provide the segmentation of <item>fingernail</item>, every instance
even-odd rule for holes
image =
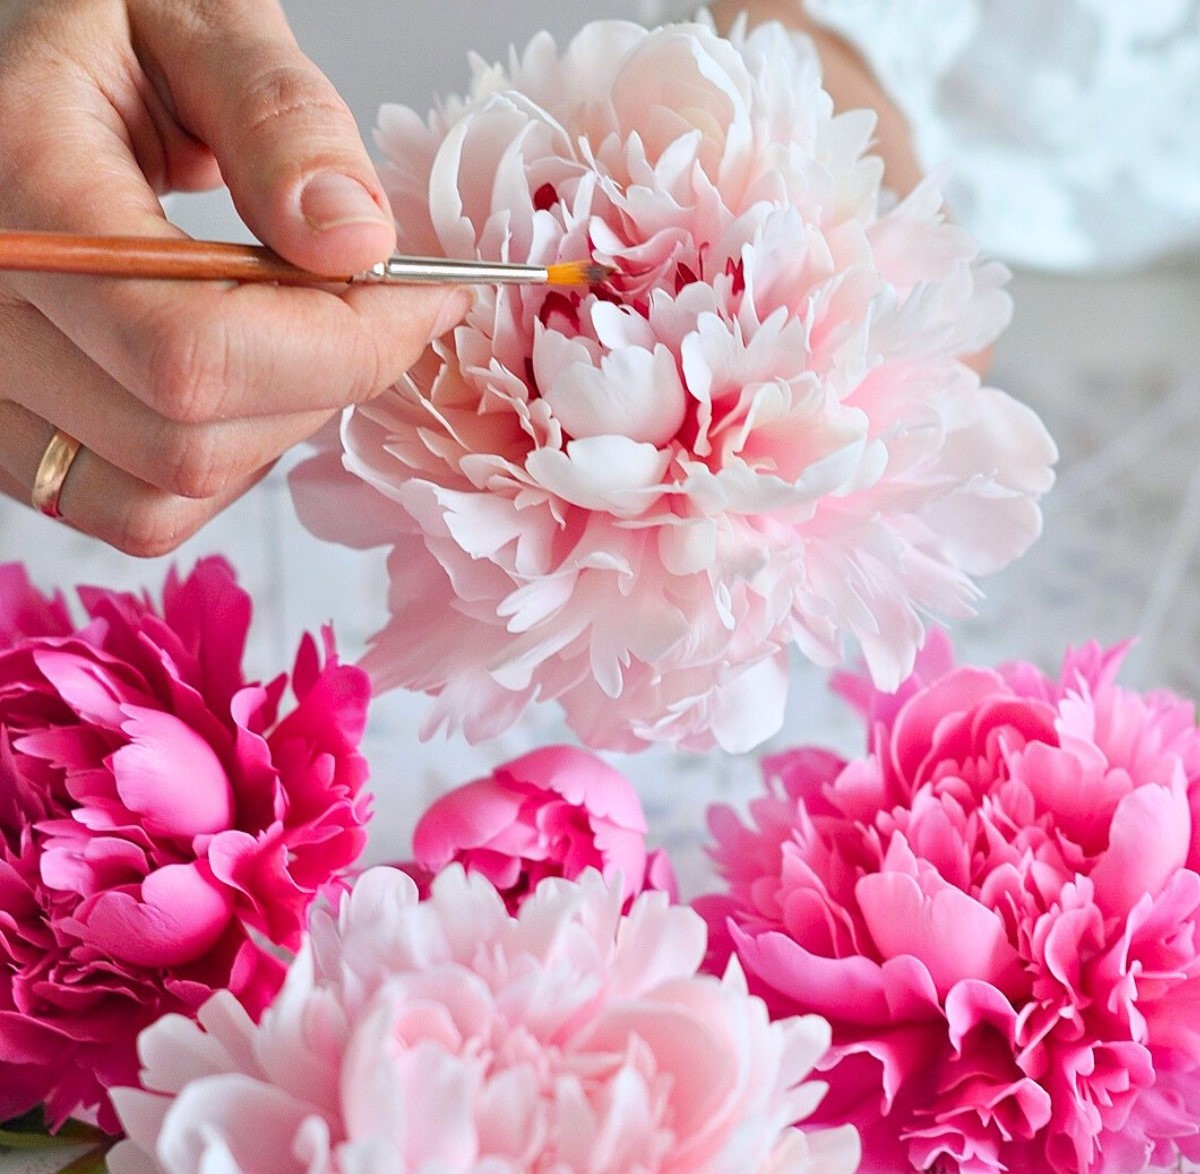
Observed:
[[[364,186],[349,176],[335,172],[321,172],[311,177],[300,194],[300,209],[307,223],[318,233],[346,225],[367,223],[378,224],[390,224],[387,216]]]
[[[473,295],[469,289],[454,289],[447,295],[440,308],[434,324],[431,339],[439,337],[461,322],[473,304]]]

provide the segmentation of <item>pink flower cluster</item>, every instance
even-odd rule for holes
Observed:
[[[722,980],[696,973],[704,953],[704,923],[661,893],[642,894],[622,917],[622,894],[589,870],[577,883],[548,878],[513,917],[486,878],[452,866],[435,880],[430,897],[419,902],[416,884],[399,869],[376,868],[361,875],[335,918],[320,909],[279,998],[256,1026],[231,994],[220,992],[199,1011],[199,1023],[168,1015],[142,1035],[143,1088],[113,1094],[129,1137],[109,1159],[116,1174],[270,1171],[274,1174],[425,1171],[500,1174],[554,1170],[564,1174],[717,1173],[851,1174],[858,1159],[857,1136],[848,1128],[806,1134],[791,1124],[807,1115],[824,1089],[803,1079],[828,1046],[828,1026],[814,1015],[772,1023],[760,1001],[748,996],[736,963]]]
[[[302,517],[320,535],[354,545],[390,545],[391,617],[363,662],[381,689],[400,685],[436,696],[425,735],[444,725],[476,741],[500,733],[534,700],[558,699],[576,733],[591,746],[633,751],[651,743],[745,751],[781,726],[790,646],[822,665],[839,664],[847,639],[859,644],[878,684],[893,688],[911,668],[929,614],[964,615],[977,593],[971,577],[1003,567],[1036,537],[1055,449],[1038,419],[959,361],[997,337],[1009,314],[1002,267],[981,262],[971,236],[943,219],[936,179],[893,207],[881,191],[882,163],[868,154],[874,118],[862,110],[834,117],[812,45],[771,23],[725,40],[704,24],[644,28],[612,20],[587,25],[562,52],[543,34],[505,66],[477,62],[470,92],[423,119],[403,108],[384,108],[379,135],[403,248],[414,252],[549,263],[593,256],[617,269],[612,281],[593,289],[482,287],[464,325],[436,344],[397,387],[344,419],[343,453],[327,453],[300,469],[295,481]]]
[[[214,990],[232,990],[254,1016],[275,996],[284,968],[259,940],[297,947],[310,901],[358,858],[364,844],[366,763],[356,750],[365,726],[370,684],[362,670],[338,664],[327,631],[323,658],[311,637],[300,645],[291,680],[297,706],[284,718],[277,717],[287,675],[263,685],[245,682],[240,665],[252,606],[223,560],[207,558],[185,579],[169,576],[160,611],[147,599],[87,587],[79,591],[89,622],[76,629],[61,597],[44,598],[16,565],[0,566],[0,1121],[44,1103],[52,1127],[80,1109],[97,1110],[102,1128],[117,1128],[106,1089],[135,1082],[137,1031],[166,1012],[194,1013]]]
[[[1057,681],[1020,662],[996,671],[953,667],[939,644],[895,696],[878,693],[862,680],[845,682],[870,722],[870,753],[850,762],[820,750],[796,750],[767,760],[768,795],[753,803],[749,827],[727,809],[714,809],[715,857],[730,889],[699,903],[712,928],[714,965],[735,954],[775,1013],[820,1012],[834,1026],[822,1119],[857,1123],[863,1136],[865,1171],[930,1170],[982,1174],[1016,1171],[1127,1174],[1200,1154],[1200,738],[1191,706],[1166,692],[1139,695],[1113,683],[1122,654],[1090,645],[1067,656]]]
[[[575,879],[590,867],[600,871],[609,885],[625,892],[627,906],[642,890],[662,890],[674,901],[677,889],[672,865],[663,851],[646,852],[646,822],[638,796],[628,778],[594,755],[567,745],[540,748],[497,768],[491,775],[466,784],[440,797],[422,815],[413,833],[414,876],[434,876],[452,862],[461,863],[470,872],[481,872],[504,897],[510,912],[514,912],[544,877],[553,876]]]

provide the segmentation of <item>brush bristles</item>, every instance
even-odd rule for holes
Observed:
[[[551,264],[547,268],[547,284],[569,286],[576,285],[598,285],[605,281],[614,272],[614,268],[592,261],[575,261]]]

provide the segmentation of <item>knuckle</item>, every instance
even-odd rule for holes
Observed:
[[[309,120],[314,116],[349,121],[351,117],[347,106],[330,84],[317,71],[292,65],[279,65],[255,74],[249,80],[242,97],[241,132],[244,142],[248,144],[273,134],[279,125],[297,117]]]
[[[347,327],[338,334],[338,353],[344,357],[341,368],[349,378],[345,388],[346,404],[369,402],[401,379],[405,373],[428,356],[433,359],[421,314],[410,317],[397,313],[395,306],[385,306],[377,299],[359,301],[352,296],[347,305],[354,316]]]
[[[204,319],[187,324],[174,320],[148,333],[149,398],[154,409],[169,422],[182,425],[196,425],[222,419],[233,393],[232,349],[227,326],[218,319]]]
[[[178,18],[189,30],[200,33],[218,34],[227,23],[240,6],[231,4],[228,0],[190,0],[189,4],[179,6]]]
[[[160,448],[162,473],[159,484],[170,493],[189,499],[207,499],[219,496],[240,474],[226,450],[218,430],[208,426],[173,425],[168,427]]]
[[[123,553],[140,558],[154,558],[173,552],[199,529],[206,517],[201,512],[187,508],[188,503],[176,501],[160,496],[144,496],[132,501],[113,519],[110,531],[99,536]]]

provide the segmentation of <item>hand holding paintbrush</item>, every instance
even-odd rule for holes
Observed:
[[[295,266],[264,246],[202,241],[181,237],[127,237],[87,236],[48,232],[0,231],[0,271],[90,275],[114,278],[265,283],[295,286],[366,285],[469,285],[485,283],[569,285],[596,285],[612,273],[608,267],[588,261],[535,265],[393,255],[365,270],[338,275],[320,274]],[[60,500],[65,479],[81,450],[81,441],[60,428],[53,433],[34,472],[31,494],[34,506],[54,518],[62,515]]]
[[[8,0],[0,12],[0,228],[56,229],[52,244],[25,234],[6,237],[10,267],[0,271],[0,491],[135,554],[157,554],[174,548],[260,478],[281,453],[305,439],[345,405],[369,399],[401,376],[436,335],[457,324],[471,301],[471,290],[440,285],[381,289],[357,282],[331,293],[328,275],[361,275],[396,246],[392,214],[349,112],[329,83],[297,47],[274,0],[213,0],[198,19],[195,6],[160,0],[115,4],[102,0]],[[174,255],[193,248],[163,219],[159,192],[210,188],[225,183],[249,229],[276,250],[217,250],[254,270],[205,274],[225,280],[75,281],[39,271],[77,267],[83,237],[142,238],[140,257],[171,266],[198,260]],[[87,264],[126,265],[131,256],[94,239],[86,245]]]

